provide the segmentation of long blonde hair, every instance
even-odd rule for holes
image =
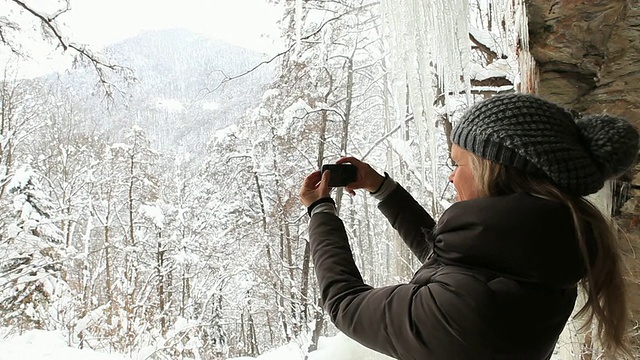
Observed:
[[[617,236],[611,224],[594,205],[582,197],[569,194],[555,186],[551,181],[541,176],[532,176],[519,169],[494,163],[470,152],[470,164],[480,197],[503,195],[522,191],[561,201],[569,207],[573,216],[580,247],[587,271],[580,283],[586,296],[586,301],[583,307],[578,311],[577,316],[585,319],[581,330],[589,329],[594,322],[597,338],[602,346],[605,356],[615,358],[622,356],[631,357],[627,341],[627,331],[630,321],[624,281],[621,268],[621,259],[617,247]],[[596,244],[596,258],[590,260],[587,242],[587,234],[592,234]]]

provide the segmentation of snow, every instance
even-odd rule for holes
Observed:
[[[144,360],[149,356],[148,349],[136,354],[128,355],[113,353],[109,354],[88,349],[80,349],[68,346],[64,335],[60,332],[54,332],[38,330],[31,330],[22,335],[3,340],[0,337],[0,360],[12,360],[17,359],[36,360]],[[331,337],[320,337],[317,350],[308,353],[307,360],[388,360],[392,358],[373,351],[357,343],[340,332],[336,335]],[[233,357],[226,360],[304,360],[306,354],[303,350],[306,346],[296,341],[295,341],[267,352],[257,357]],[[571,358],[554,355],[550,360],[563,360]],[[180,324],[185,327],[191,326],[186,320]]]
[[[470,75],[472,79],[479,80],[483,80],[488,79],[494,77],[503,77],[511,80],[512,74],[517,73],[517,63],[514,64],[513,62],[506,59],[499,59],[488,65],[484,67],[477,63],[471,64],[470,69]]]
[[[173,257],[173,258],[176,262],[178,265],[189,264],[194,264],[199,262],[200,260],[199,256],[190,252],[184,250],[184,249],[180,249]]]
[[[157,108],[172,112],[181,112],[185,110],[185,107],[179,100],[175,99],[161,99],[159,98],[155,100],[155,105]]]
[[[300,99],[283,111],[283,122],[281,127],[280,125],[277,134],[283,136],[289,133],[295,133],[294,126],[299,125],[301,121],[312,109],[301,99]]]
[[[496,36],[485,30],[476,28],[476,27],[470,25],[469,30],[471,35],[477,40],[481,43],[486,46],[493,51],[500,57],[504,55],[508,55],[503,50],[501,45],[497,41]]]
[[[27,331],[22,335],[9,338],[4,340],[0,339],[0,360],[26,359],[32,360],[143,360],[149,355],[147,350],[130,356],[122,354],[113,353],[109,354],[88,349],[80,349],[68,346],[64,335],[60,332],[52,332],[37,330]],[[312,360],[385,360],[391,358],[375,352],[355,342],[344,335],[340,333],[332,337],[323,337],[319,338],[318,350],[309,353],[307,359]],[[305,350],[306,346],[294,341],[286,345],[276,348],[257,357],[234,357],[227,360],[300,360],[305,359]],[[182,321],[181,326],[187,327],[191,324]]]
[[[281,95],[281,91],[278,89],[268,89],[263,93],[262,100],[265,101],[271,98],[273,98],[277,97]]]
[[[216,130],[214,134],[214,138],[219,140],[235,134],[237,131],[237,126],[235,125],[229,125],[229,126]]]
[[[165,217],[162,210],[159,206],[141,205],[139,210],[142,215],[147,218],[152,220],[155,226],[159,228],[159,229],[163,228],[164,221]]]
[[[74,331],[75,335],[77,335],[89,328],[92,324],[96,323],[102,319],[102,313],[108,309],[109,305],[105,304],[91,311],[86,315],[82,318],[78,319],[74,327]]]
[[[35,173],[31,169],[24,167],[20,167],[15,173],[12,177],[7,188],[12,189],[24,188],[33,177]]]
[[[220,108],[220,104],[214,101],[208,101],[206,102],[202,102],[201,105],[200,105],[203,110],[211,110],[209,111],[217,110]]]
[[[483,92],[483,91],[496,93],[497,94],[505,92],[509,92],[513,91],[513,86],[509,85],[508,85],[498,87],[492,86],[474,86],[473,89],[474,91]]]
[[[114,150],[121,149],[127,151],[130,149],[131,149],[131,145],[130,145],[123,143],[115,143],[111,145],[110,148]]]
[[[0,360],[28,359],[31,360],[103,360],[124,360],[128,358],[123,355],[102,353],[86,349],[79,349],[66,346],[66,340],[63,334],[59,332],[50,332],[38,330],[33,330],[27,332],[22,335],[4,341],[0,340]]]

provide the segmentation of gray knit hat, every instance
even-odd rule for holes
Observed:
[[[570,112],[556,105],[531,95],[521,94],[508,94],[495,96],[476,104],[470,108],[456,125],[451,134],[453,143],[484,158],[501,164],[513,166],[534,174],[545,175],[570,194],[585,195],[596,192],[604,185],[604,181],[625,172],[634,162],[639,150],[639,134],[637,129],[624,119],[607,115],[590,115],[576,119]]]

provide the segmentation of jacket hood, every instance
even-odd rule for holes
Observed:
[[[541,284],[555,288],[568,288],[574,286],[583,276],[585,270],[570,209],[562,203],[521,192],[509,195],[463,201],[451,205],[440,218],[432,238],[434,254],[444,264],[464,266],[485,269],[505,277],[521,281]]]

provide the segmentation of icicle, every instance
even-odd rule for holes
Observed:
[[[513,24],[514,16],[514,10],[512,1],[496,0],[491,0],[491,11],[489,15],[495,25],[492,30],[493,34],[497,34],[497,38],[501,43],[500,45],[505,49],[509,48],[511,43],[513,32],[509,33],[510,30],[504,28],[503,24]]]
[[[515,16],[514,20],[516,27],[518,36],[516,41],[520,41],[520,52],[517,54],[519,63],[520,75],[517,81],[519,81],[513,85],[521,92],[532,93],[537,93],[538,89],[538,77],[537,68],[535,60],[529,51],[529,42],[528,17],[526,11],[526,6],[522,0],[519,0],[514,10]]]
[[[392,99],[394,102],[394,108],[396,112],[394,118],[399,125],[403,125],[406,116],[405,111],[406,105],[404,104],[407,94],[406,86],[408,75],[405,70],[408,59],[408,53],[403,49],[407,49],[406,43],[408,35],[404,26],[402,8],[398,9],[393,7],[392,2],[387,0],[382,2],[382,6],[383,16],[389,29],[388,34],[389,43],[388,45],[390,49],[397,49],[397,51],[392,51],[389,56],[389,64],[391,95],[398,94]],[[401,11],[393,11],[397,9]]]
[[[410,39],[419,40],[410,47],[411,51],[411,61],[414,65],[408,64],[407,69],[409,73],[409,92],[412,100],[411,103],[415,122],[417,130],[420,158],[422,161],[420,164],[420,179],[423,184],[425,183],[427,167],[425,162],[426,158],[425,149],[423,145],[426,138],[425,129],[426,122],[428,121],[427,112],[430,108],[426,98],[431,88],[431,82],[430,71],[425,72],[424,62],[429,60],[425,53],[426,48],[421,40],[423,34],[423,30],[420,25],[422,23],[418,20],[422,17],[421,9],[418,3],[414,1],[410,10],[404,19],[412,19],[407,22]],[[426,85],[423,79],[427,79]]]
[[[422,180],[429,177],[429,182],[423,181],[425,188],[432,193],[434,210],[439,192],[437,184],[442,175],[437,173],[439,156],[438,131],[436,127],[438,116],[434,108],[435,98],[433,82],[434,75],[445,96],[449,93],[457,94],[463,92],[467,94],[467,102],[471,101],[471,89],[469,75],[470,49],[468,35],[468,17],[458,14],[468,14],[469,10],[467,0],[410,0],[402,2],[383,0],[382,6],[389,32],[393,77],[394,90],[399,94],[406,94],[405,90],[396,88],[404,84],[408,84],[413,114],[418,132],[418,143],[421,160],[419,170]],[[403,103],[404,97],[396,98],[397,109],[404,109]],[[404,114],[397,118],[404,120]]]

